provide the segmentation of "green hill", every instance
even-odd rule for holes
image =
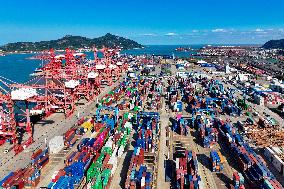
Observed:
[[[2,50],[6,52],[23,51],[39,51],[46,50],[51,48],[58,49],[64,49],[69,48],[73,49],[84,48],[93,48],[91,47],[95,46],[98,48],[104,47],[103,46],[111,48],[118,47],[118,46],[123,48],[124,49],[128,49],[139,48],[143,47],[142,45],[132,40],[117,36],[107,33],[107,34],[101,37],[91,39],[86,37],[67,35],[64,37],[60,39],[47,41],[33,42],[23,42],[9,43],[5,45],[0,47],[0,50]]]

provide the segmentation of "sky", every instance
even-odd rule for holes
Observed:
[[[0,5],[0,46],[9,42],[28,41],[40,41],[60,38],[66,35],[79,35],[93,38],[109,33],[129,38],[135,40],[140,43],[145,45],[202,44],[262,44],[271,39],[279,39],[284,38],[284,0],[169,0],[79,0],[1,0]]]

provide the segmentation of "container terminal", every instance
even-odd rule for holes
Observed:
[[[236,58],[248,53],[253,56],[254,51],[243,47],[205,47],[193,58],[177,58],[169,56],[131,55],[121,55],[118,49],[94,49],[94,60],[88,60],[85,54],[68,49],[62,54],[57,54],[52,50],[38,57],[46,62],[33,73],[34,78],[23,84],[16,83],[8,78],[0,77],[0,137],[1,147],[0,188],[14,189],[31,188],[66,189],[119,189],[155,189],[166,188],[187,189],[221,189],[225,188],[240,189],[282,189],[284,185],[284,172],[283,91],[281,82],[264,69],[247,64]],[[97,56],[98,51],[104,54],[103,59]]]

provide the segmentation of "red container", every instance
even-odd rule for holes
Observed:
[[[35,159],[37,157],[42,153],[42,149],[38,149],[37,151],[32,154],[31,159]]]
[[[254,165],[256,163],[257,165],[258,162],[254,155],[252,154],[250,154],[249,157],[253,163]]]
[[[13,184],[19,180],[26,170],[24,169],[20,169],[14,173],[14,175],[4,182],[2,185],[4,188],[8,188],[13,186]]]
[[[74,161],[75,163],[76,158],[78,158],[81,152],[76,152],[76,154],[72,159],[72,161],[68,162],[68,165],[71,165]]]
[[[78,152],[73,159],[74,162],[78,162],[79,157],[85,152]]]
[[[88,153],[87,153],[82,160],[83,163],[86,163],[90,158],[90,154]]]
[[[240,179],[240,175],[239,177],[238,172],[234,172],[233,174],[233,178],[235,181],[239,181]]]
[[[103,168],[106,166],[110,158],[110,156],[111,155],[107,154],[104,159],[103,164]]]
[[[56,176],[54,176],[56,177],[52,179],[52,182],[57,182],[60,177],[66,175],[66,172],[62,169],[60,169]]]
[[[36,179],[31,182],[31,185],[34,187],[36,187],[40,181],[40,177],[37,177]]]

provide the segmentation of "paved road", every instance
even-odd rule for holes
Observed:
[[[165,103],[163,99],[163,102],[161,112],[162,112],[160,116],[161,121],[160,128],[161,129],[160,132],[159,151],[158,158],[158,165],[157,184],[157,188],[164,188],[162,189],[170,188],[170,184],[169,182],[165,182],[165,169],[164,165],[165,157],[168,153],[168,149],[166,145],[166,127],[168,126],[169,118],[169,114],[165,112]]]

